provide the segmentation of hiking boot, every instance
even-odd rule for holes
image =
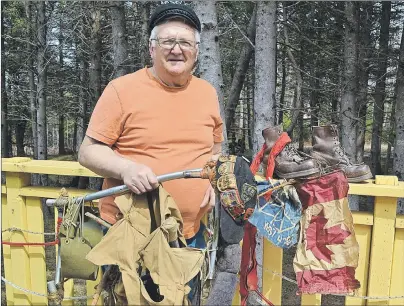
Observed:
[[[311,156],[319,162],[324,167],[330,166],[335,169],[340,169],[344,171],[349,182],[360,182],[373,177],[369,166],[363,163],[361,164],[353,164],[349,159],[340,145],[337,126],[333,125],[326,126],[319,126],[313,127],[312,142],[313,148],[311,154]]]
[[[281,152],[275,159],[275,164],[274,173],[280,178],[286,179],[307,177],[317,175],[320,171],[315,161],[308,155],[297,150],[289,143],[284,148]],[[271,127],[264,129],[262,132],[267,148],[264,152],[263,163],[262,161],[264,175],[266,176],[268,157],[271,150],[275,143],[283,132],[282,126],[280,124],[279,126]]]

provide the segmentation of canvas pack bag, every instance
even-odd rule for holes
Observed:
[[[86,259],[86,256],[97,243],[102,240],[103,234],[100,226],[95,220],[87,219],[84,215],[84,203],[74,198],[67,198],[67,202],[64,208],[63,219],[59,231],[61,266],[61,274],[63,278],[70,278],[88,280],[94,280],[97,278],[99,267]]]
[[[122,219],[117,221],[109,230],[100,243],[91,250],[86,258],[97,265],[117,265],[121,274],[119,281],[115,285],[115,294],[119,299],[119,305],[189,305],[187,296],[190,291],[189,281],[200,272],[205,254],[203,250],[186,247],[186,242],[182,232],[182,217],[172,197],[161,186],[153,192],[152,209],[150,208],[147,194],[140,195],[126,194],[115,198],[115,202],[123,215]],[[169,244],[175,239],[181,247],[173,249]],[[155,231],[152,222],[155,222]],[[150,213],[154,211],[154,216]]]

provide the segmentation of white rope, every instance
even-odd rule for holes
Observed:
[[[40,234],[52,236],[55,236],[56,234],[55,232],[51,233],[41,232],[37,232],[33,231],[25,230],[19,228],[13,227],[12,227],[2,230],[2,234],[4,232],[24,232],[34,234]]]
[[[1,279],[2,281],[16,289],[17,289],[26,293],[34,295],[43,297],[50,298],[50,295],[36,292],[23,288],[7,280],[2,276]],[[79,300],[90,299],[94,297],[92,296],[79,296],[75,297],[66,297],[62,299],[64,300]]]
[[[404,299],[404,295],[402,296],[362,296],[350,294],[327,294],[329,295],[342,296],[356,298],[368,300],[385,300],[400,299]],[[264,267],[263,268],[263,270],[271,273],[289,282],[297,285],[296,281],[281,274]],[[261,267],[262,267],[262,265],[257,265]]]

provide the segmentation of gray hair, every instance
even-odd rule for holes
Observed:
[[[157,38],[157,31],[160,24],[156,26],[152,29],[149,39],[149,43],[150,41],[154,47],[155,41],[153,40]],[[197,43],[197,48],[198,48],[200,41],[200,32],[196,29],[194,29],[195,40],[198,44]],[[162,23],[165,23],[176,20],[180,20],[185,23],[185,20],[181,18],[180,18],[177,17],[168,19],[164,22]]]

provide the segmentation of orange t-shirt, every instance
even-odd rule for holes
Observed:
[[[144,68],[134,73],[115,79],[108,84],[98,101],[91,116],[86,135],[110,146],[118,154],[134,161],[147,165],[157,175],[197,168],[202,168],[211,156],[213,144],[223,142],[222,126],[223,122],[220,116],[217,94],[213,86],[204,80],[192,76],[185,87],[179,89],[166,86],[153,77],[148,68]],[[171,194],[181,212],[184,223],[183,233],[187,239],[194,236],[199,229],[200,221],[207,208],[199,209],[209,184],[209,180],[196,179],[179,179],[162,183],[163,187]],[[111,223],[116,223],[116,215],[119,211],[114,201],[114,197],[107,197],[100,200],[99,206],[101,217]],[[110,188],[124,183],[115,179],[105,178],[102,189]]]

